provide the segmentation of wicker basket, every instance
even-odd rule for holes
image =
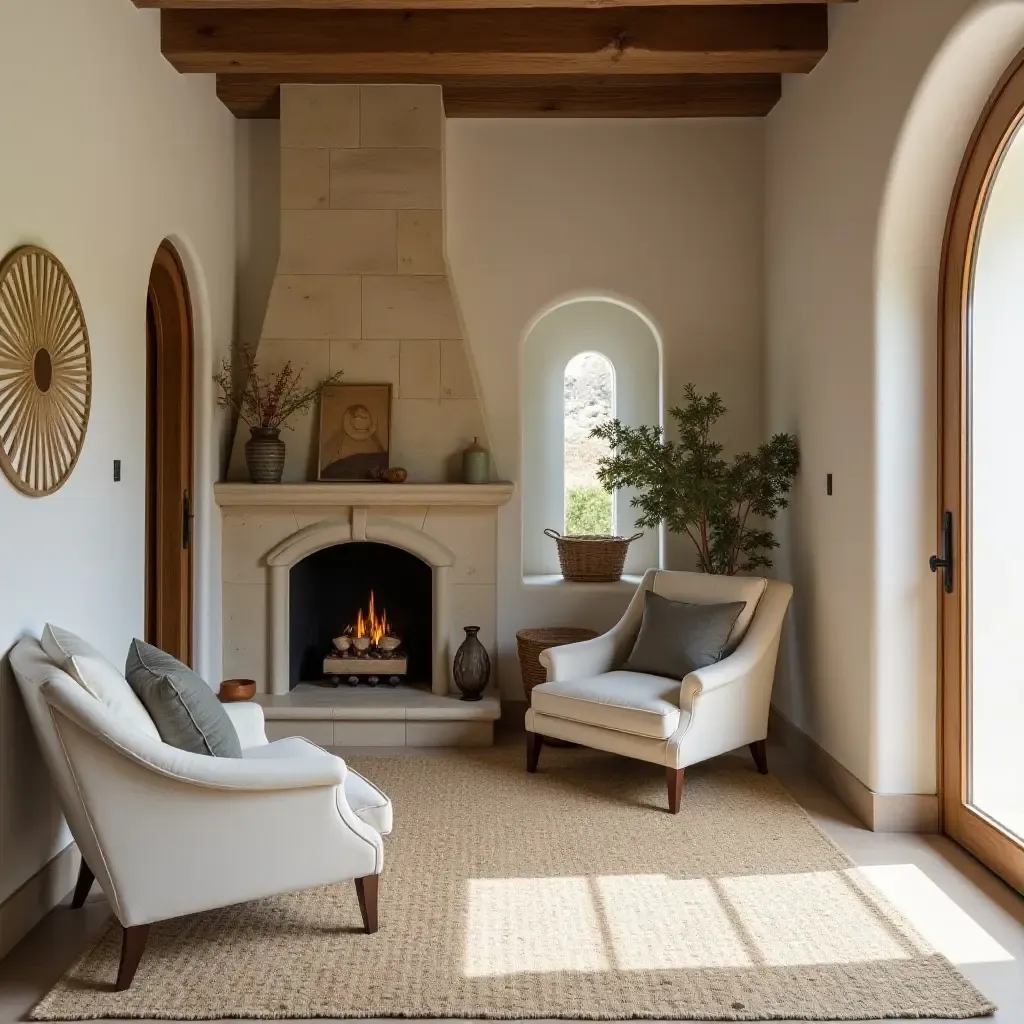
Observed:
[[[533,687],[546,681],[546,672],[538,659],[543,650],[591,639],[598,635],[595,631],[583,628],[561,627],[526,628],[517,632],[517,646],[524,688],[528,704]]]
[[[552,529],[545,529],[544,534],[556,541],[562,574],[566,580],[576,582],[614,582],[621,578],[629,544],[644,535],[638,532],[630,538],[602,536],[564,536]]]

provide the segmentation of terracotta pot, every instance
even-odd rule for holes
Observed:
[[[286,448],[284,442],[280,440],[280,430],[276,428],[252,427],[250,440],[245,443],[245,453],[247,466],[251,482],[258,484],[273,484],[280,483],[284,468]]]
[[[250,700],[255,695],[256,689],[255,681],[250,679],[228,679],[221,683],[218,696],[222,703],[236,702]]]

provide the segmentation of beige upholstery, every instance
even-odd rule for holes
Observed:
[[[361,775],[349,768],[345,776],[343,787],[345,800],[355,815],[382,835],[390,834],[392,827],[392,809],[390,800],[385,794]],[[242,758],[250,760],[321,757],[336,760],[335,756],[301,737],[289,737],[244,750]],[[241,706],[259,706],[246,704]]]
[[[759,579],[649,570],[620,621],[609,632],[591,640],[551,649],[540,655],[549,681],[533,689],[525,725],[529,732],[573,742],[678,769],[766,738],[770,701],[783,622],[793,590],[788,583]],[[704,604],[743,601],[746,605],[729,640],[733,650],[721,661],[676,680],[621,671],[638,635],[647,589],[672,599]]]
[[[673,735],[680,723],[679,682],[662,677],[622,671],[615,671],[593,678],[546,683],[535,687],[532,693],[532,707],[539,713],[595,726],[610,728],[638,736],[664,740]]]
[[[59,663],[33,638],[23,638],[10,653],[10,662],[71,832],[118,919],[126,928],[290,891],[380,874],[383,866],[383,834],[391,829],[391,807],[386,797],[334,755],[299,737],[267,743],[262,709],[256,704],[225,705],[244,752],[240,759],[194,754],[162,743],[142,706],[132,704],[132,690],[113,666],[75,636],[62,631]],[[85,686],[63,668],[73,660],[91,685]]]

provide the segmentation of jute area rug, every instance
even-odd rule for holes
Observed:
[[[682,814],[667,814],[662,768],[592,751],[544,749],[538,775],[526,775],[519,750],[495,749],[428,758],[352,758],[350,762],[394,799],[395,831],[387,841],[380,895],[381,931],[373,937],[361,934],[354,885],[344,884],[220,910],[156,926],[131,990],[113,993],[121,929],[115,923],[34,1009],[32,1019],[388,1017],[756,1020],[979,1016],[995,1009],[950,963],[927,946],[772,778],[758,776],[747,758],[720,758],[688,771]]]

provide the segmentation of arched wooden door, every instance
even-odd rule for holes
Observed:
[[[943,827],[947,833],[1015,887],[1024,892],[1024,774],[1018,749],[1024,732],[1024,556],[1017,525],[1024,506],[1024,474],[1020,468],[1024,423],[1020,407],[1020,384],[1024,371],[1024,54],[994,93],[969,147],[952,206],[946,238],[941,303],[941,496],[940,550],[931,565],[941,575],[941,780]]]
[[[146,640],[188,664],[192,663],[193,558],[192,553],[193,433],[193,326],[188,284],[179,258],[171,244],[165,241],[158,250],[151,272],[147,300],[147,391]]]

